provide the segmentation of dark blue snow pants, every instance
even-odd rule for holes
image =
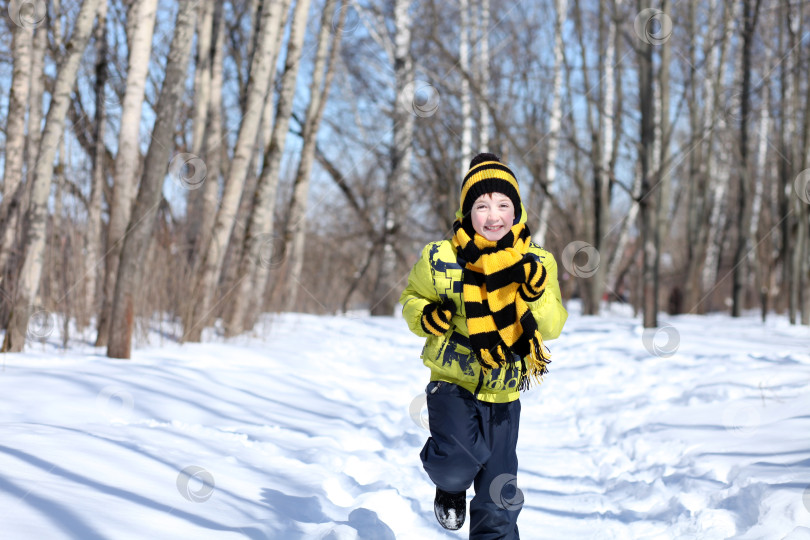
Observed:
[[[467,520],[470,525],[470,540],[519,540],[517,517],[523,503],[523,497],[516,483],[518,461],[516,451],[521,406],[519,400],[508,403],[490,403],[479,401],[467,390],[457,385],[442,381],[433,381],[426,387],[430,435],[420,454],[424,468],[433,482],[442,490],[450,492],[465,491],[474,483],[475,491]]]

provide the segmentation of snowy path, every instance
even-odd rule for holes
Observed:
[[[408,333],[403,321],[391,318],[331,317],[290,314],[266,319],[261,339],[251,337],[181,346],[171,343],[138,349],[130,362],[109,360],[90,346],[76,342],[66,354],[52,343],[32,345],[25,355],[6,355],[0,376],[0,539],[114,538],[399,539],[467,538],[467,525],[458,533],[443,532],[432,516],[432,489],[417,456],[427,434],[417,416],[428,372],[418,359],[422,340]],[[775,317],[764,326],[755,319],[732,320],[724,316],[669,318],[670,332],[644,335],[635,319],[619,314],[585,319],[573,313],[560,340],[550,343],[554,357],[545,385],[523,396],[519,484],[526,498],[519,521],[523,539],[591,538],[632,539],[810,538],[810,332]],[[677,344],[675,355],[653,355],[646,347],[668,351]]]

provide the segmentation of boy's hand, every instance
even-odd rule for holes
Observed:
[[[451,319],[455,312],[455,303],[448,298],[440,303],[433,303],[429,304],[424,308],[421,323],[422,329],[426,332],[437,336],[441,336],[449,330]]]
[[[537,300],[541,297],[545,290],[548,274],[539,257],[533,254],[525,253],[521,262],[515,265],[514,282],[519,284],[519,292],[526,301],[533,301]]]

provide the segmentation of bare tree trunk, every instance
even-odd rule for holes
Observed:
[[[705,209],[707,205],[706,187],[708,183],[702,163],[703,157],[703,139],[701,114],[711,115],[713,105],[704,93],[704,98],[707,102],[702,106],[699,100],[698,59],[698,46],[697,39],[691,39],[689,45],[689,121],[692,146],[689,155],[689,174],[686,228],[686,273],[684,297],[685,305],[690,312],[698,303],[701,290],[699,275],[705,247]],[[688,15],[689,32],[693,36],[698,36],[698,0],[690,0]],[[713,64],[706,60],[700,74],[704,81],[711,81]],[[715,6],[713,0],[709,7],[709,21],[706,35],[712,35],[714,31],[714,18]],[[703,59],[709,58],[704,52]]]
[[[314,159],[318,131],[325,107],[332,80],[347,10],[338,10],[338,0],[327,0],[324,7],[312,80],[310,87],[310,101],[302,134],[303,144],[299,166],[294,185],[293,197],[288,227],[288,235],[291,239],[291,247],[289,251],[290,273],[291,279],[287,279],[289,295],[286,304],[286,312],[295,309],[299,288],[299,281],[303,267],[305,249],[307,217],[306,213],[311,171]],[[332,32],[331,21],[340,12],[336,30]],[[330,35],[334,35],[330,51],[329,47]]]
[[[121,118],[117,152],[115,160],[115,174],[109,211],[105,255],[105,274],[102,298],[103,302],[98,322],[98,328],[95,347],[107,347],[114,294],[124,236],[130,217],[138,183],[137,175],[141,157],[139,141],[142,108],[157,10],[157,0],[139,0],[130,6],[127,17],[128,23],[129,60],[125,91],[121,107]]]
[[[599,133],[601,146],[598,156],[600,160],[596,178],[594,207],[595,211],[594,247],[601,253],[607,254],[611,195],[610,182],[613,175],[612,162],[614,139],[613,113],[615,96],[615,82],[614,67],[617,62],[615,46],[616,24],[613,16],[614,6],[609,5],[610,10],[606,50],[602,64],[600,87],[604,91],[599,113],[600,121]],[[599,264],[590,280],[591,314],[598,314],[606,286],[607,265]],[[600,20],[605,19],[600,14]]]
[[[756,291],[760,302],[762,320],[764,322],[767,315],[768,295],[768,289],[765,278],[766,272],[762,266],[762,261],[758,255],[758,244],[757,239],[764,192],[768,143],[768,137],[770,129],[770,106],[771,102],[770,85],[766,83],[763,86],[762,105],[760,109],[757,150],[756,170],[752,178],[753,186],[753,196],[751,216],[748,232],[749,241],[753,247],[748,251],[747,262],[748,266],[754,270],[749,273],[748,285],[751,289]],[[772,69],[772,51],[766,48],[764,65],[769,73]]]
[[[804,159],[802,143],[803,135],[798,124],[800,115],[800,104],[802,57],[802,51],[801,42],[805,36],[802,32],[804,19],[802,6],[798,6],[795,12],[790,14],[794,24],[789,25],[790,41],[791,47],[789,55],[795,57],[793,64],[790,102],[791,116],[786,118],[791,125],[790,130],[793,134],[790,154],[792,169],[790,176],[791,181],[801,171],[800,167]],[[792,324],[798,324],[801,315],[803,287],[804,278],[803,274],[805,253],[805,245],[808,235],[806,217],[806,207],[793,189],[790,196],[792,208],[793,219],[788,218],[790,222],[790,229],[795,231],[794,247],[791,249],[789,297],[789,319]],[[792,12],[792,6],[787,9]]]
[[[104,162],[106,151],[104,140],[106,117],[105,87],[107,79],[107,34],[106,29],[107,3],[103,0],[99,6],[98,19],[95,32],[96,50],[96,95],[96,107],[94,141],[94,148],[91,191],[88,208],[88,226],[85,238],[85,289],[84,308],[77,313],[77,325],[83,329],[88,323],[87,315],[97,312],[96,303],[99,293],[100,279],[95,267],[100,266],[104,258],[101,249],[101,237],[102,219],[101,212],[102,194],[106,179]],[[64,294],[71,294],[68,290]]]
[[[619,286],[616,282],[629,237],[630,228],[637,225],[636,220],[638,215],[641,190],[641,177],[640,173],[636,172],[631,192],[631,201],[629,210],[622,224],[615,249],[608,264],[607,274],[605,280],[607,286],[615,289]]]
[[[19,352],[23,349],[29,311],[37,295],[43,264],[48,209],[47,202],[53,176],[53,163],[58,142],[63,135],[64,121],[70,102],[70,92],[75,83],[82,54],[87,45],[96,15],[99,0],[84,0],[77,16],[72,35],[66,49],[66,54],[59,63],[55,82],[31,187],[31,198],[24,220],[24,235],[22,245],[23,257],[17,283],[14,305],[1,352]]]
[[[290,120],[302,46],[306,31],[306,24],[310,0],[297,0],[291,25],[290,35],[287,44],[287,55],[272,135],[268,151],[264,156],[261,176],[258,182],[237,273],[235,289],[232,298],[232,310],[225,326],[226,335],[231,336],[239,334],[246,329],[246,323],[252,323],[255,314],[251,300],[256,300],[260,309],[266,286],[268,271],[272,264],[274,244],[271,237],[274,227],[275,203],[281,163]]]
[[[561,97],[562,81],[562,72],[564,48],[562,33],[567,17],[567,0],[555,0],[556,16],[555,20],[554,59],[552,91],[552,101],[550,113],[546,162],[546,190],[550,192],[556,179],[557,166],[556,162],[560,144],[559,140],[562,116],[562,101]],[[552,207],[550,197],[543,197],[535,231],[532,235],[533,240],[542,246],[545,242],[547,231],[547,224]]]
[[[47,26],[37,27],[34,37],[30,78],[28,125],[27,154],[27,163],[29,174],[33,171],[36,163],[42,131],[43,103],[44,81],[43,73],[45,56],[48,43],[47,37]]]
[[[802,239],[802,251],[800,271],[800,280],[798,285],[801,295],[801,324],[810,326],[810,293],[808,289],[810,285],[810,201],[805,200],[806,204],[801,204],[798,216],[799,231],[804,231],[799,234]],[[802,170],[807,171],[810,166],[810,85],[805,90],[804,124],[802,137],[803,145],[801,156]],[[810,183],[803,186],[805,190],[805,196],[810,197]],[[794,189],[794,196],[798,199],[797,194]],[[796,78],[800,77],[797,73]]]
[[[203,150],[208,123],[209,103],[212,97],[212,64],[213,56],[212,37],[214,29],[221,26],[220,21],[214,17],[214,10],[222,10],[222,3],[215,0],[203,0],[199,6],[199,21],[197,35],[197,50],[195,58],[194,91],[192,126],[192,144],[190,152],[193,156],[200,157]],[[187,194],[186,231],[186,242],[185,251],[193,269],[196,250],[202,229],[202,222],[205,216],[203,207],[204,201],[204,189],[188,189]],[[216,178],[212,179],[207,175],[203,185],[211,183],[216,184]],[[207,161],[208,155],[205,155],[206,172],[210,174]],[[219,138],[218,133],[212,136]]]
[[[272,63],[278,33],[282,31],[280,22],[289,6],[288,1],[274,2],[263,0],[257,47],[252,59],[246,99],[245,115],[240,125],[238,136],[211,236],[207,246],[203,250],[205,254],[200,274],[195,281],[200,296],[190,317],[183,321],[185,341],[198,341],[211,313],[218,279],[222,269],[227,244],[233,230],[236,214],[255,146],[261,120],[261,113],[269,85],[271,74],[274,70]]]
[[[470,47],[470,8],[468,0],[459,0],[460,14],[459,64],[462,73],[460,93],[462,124],[460,177],[462,178],[466,172],[472,157],[472,127],[473,123],[471,97],[469,79],[467,75],[470,71],[469,51]]]
[[[670,120],[670,80],[671,46],[670,40],[666,40],[660,47],[659,86],[660,99],[657,130],[659,134],[657,140],[659,146],[658,153],[656,198],[657,214],[655,235],[657,239],[659,258],[662,247],[661,238],[670,221],[670,216],[669,212],[671,185],[670,144],[671,137]],[[669,0],[662,0],[661,8],[665,16],[669,16]],[[679,294],[682,299],[682,291]]]
[[[124,239],[116,282],[107,355],[112,358],[129,359],[131,354],[131,345],[134,322],[135,296],[138,292],[145,269],[144,264],[150,244],[158,207],[162,197],[162,186],[168,167],[170,154],[174,146],[173,141],[179,107],[187,71],[196,18],[196,3],[184,1],[179,7],[175,25],[175,30],[168,56],[163,84],[156,107],[156,119],[149,148],[144,164],[143,174],[130,220]]]
[[[740,133],[739,138],[739,165],[738,176],[739,180],[737,202],[737,215],[736,228],[738,235],[734,259],[731,316],[739,317],[742,311],[745,262],[748,245],[748,222],[750,218],[749,194],[751,185],[748,154],[748,118],[750,107],[751,81],[751,73],[752,67],[751,50],[759,12],[760,0],[755,0],[752,7],[751,0],[743,0],[743,16],[742,73]]]
[[[798,296],[796,300],[797,309],[801,311],[801,324],[810,325],[810,279],[810,201],[805,197],[810,197],[810,183],[797,186],[794,179],[793,199],[798,207],[796,214],[797,231],[796,240],[797,251],[795,255],[794,274],[795,287],[798,291]],[[801,171],[808,171],[810,166],[810,108],[810,85],[805,90],[805,98],[804,115],[801,136],[796,138],[801,145],[799,149],[797,162],[800,166]],[[801,75],[798,68],[794,74],[794,84],[797,89],[797,95]],[[802,65],[802,51],[797,50],[796,65]],[[798,28],[803,28],[804,14],[800,11]],[[797,189],[804,189],[804,200],[799,199]],[[805,183],[810,180],[807,176],[803,176]]]
[[[780,134],[780,153],[787,158],[779,160],[779,167],[781,188],[779,192],[779,207],[777,215],[782,216],[781,225],[781,242],[779,258],[782,268],[782,272],[779,297],[786,298],[786,305],[791,324],[795,324],[795,307],[792,303],[791,284],[792,265],[791,258],[795,248],[792,236],[792,199],[790,195],[794,172],[792,164],[795,163],[793,152],[795,136],[794,129],[795,114],[793,93],[799,91],[793,87],[794,79],[789,75],[797,68],[792,52],[795,47],[796,36],[793,29],[791,9],[786,6],[784,15],[781,19],[779,38],[780,53],[784,58],[780,65],[780,115],[781,119]],[[784,310],[785,302],[780,307]]]
[[[653,147],[655,141],[652,45],[642,41],[636,46],[640,48],[639,61],[639,95],[641,115],[640,145],[639,146],[642,181],[640,203],[640,222],[643,250],[643,273],[642,277],[643,297],[643,328],[657,328],[658,294],[658,268],[660,239],[656,235],[657,227],[656,210],[653,191],[654,187],[650,185],[654,172],[652,168],[653,160]],[[649,9],[649,0],[638,0],[638,10]]]
[[[396,255],[393,246],[403,218],[402,213],[407,204],[407,185],[410,179],[414,118],[414,114],[403,106],[403,102],[408,102],[407,85],[411,82],[413,71],[410,49],[412,20],[409,11],[411,0],[395,0],[395,51],[394,68],[397,100],[394,104],[392,162],[391,174],[387,184],[385,199],[382,250],[372,298],[371,315],[392,315],[397,294],[394,276],[396,264]]]
[[[220,1],[214,6],[213,19],[215,37],[207,54],[211,57],[210,94],[207,105],[206,123],[204,139],[204,147],[205,165],[207,169],[207,178],[199,192],[199,204],[198,233],[190,240],[192,247],[190,267],[194,276],[199,267],[203,247],[208,245],[217,211],[217,202],[220,186],[220,178],[223,173],[222,159],[223,137],[222,105],[224,46],[224,28],[223,7]],[[194,301],[190,299],[190,305]]]
[[[4,227],[0,241],[0,272],[2,272],[14,247],[18,212],[20,202],[17,196],[17,189],[23,182],[23,163],[25,143],[25,120],[31,82],[32,48],[33,31],[31,27],[18,20],[12,24],[12,55],[13,67],[5,136],[5,150],[3,176],[3,198],[0,219]]]

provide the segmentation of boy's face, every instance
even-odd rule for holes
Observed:
[[[471,220],[475,232],[490,241],[498,241],[511,229],[515,216],[515,209],[510,197],[498,192],[493,192],[479,196],[472,205]]]

